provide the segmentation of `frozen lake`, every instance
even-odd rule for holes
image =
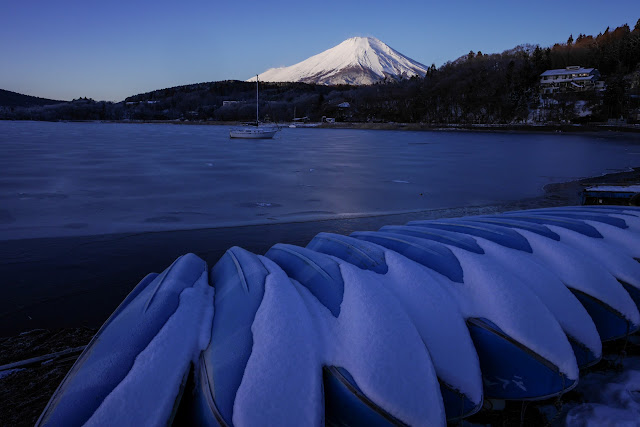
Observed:
[[[227,127],[194,125],[18,122],[0,122],[0,240],[10,239],[202,228],[208,227],[297,221],[489,204],[541,195],[544,185],[640,166],[640,139],[637,135],[445,132],[415,132],[285,128],[272,140],[229,140]]]

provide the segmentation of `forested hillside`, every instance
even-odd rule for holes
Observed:
[[[624,25],[612,31],[608,28],[598,35],[569,35],[567,41],[545,48],[535,45],[523,45],[499,54],[487,54],[471,51],[466,55],[436,68],[433,64],[424,78],[415,77],[409,80],[388,82],[367,86],[326,86],[297,83],[260,83],[260,117],[278,121],[291,121],[294,116],[319,121],[323,116],[334,117],[339,121],[366,122],[418,122],[430,124],[509,123],[538,122],[593,122],[622,117],[630,122],[638,121],[640,104],[640,18],[634,28]],[[98,102],[86,99],[45,107],[0,107],[0,118],[44,120],[151,120],[236,121],[255,120],[255,84],[237,81],[222,81],[175,87],[132,96],[120,103]],[[548,69],[561,68],[573,65],[597,68],[606,84],[605,91],[566,93],[541,96],[539,86],[540,74]]]
[[[432,71],[414,90],[411,109],[424,121],[447,122],[472,122],[495,123],[527,120],[531,111],[539,108],[542,100],[539,94],[539,75],[547,69],[563,68],[573,65],[597,68],[608,86],[604,94],[579,93],[556,96],[557,103],[550,103],[557,108],[554,119],[576,119],[564,106],[580,99],[591,103],[594,110],[592,120],[605,120],[610,117],[618,117],[638,106],[638,96],[640,92],[640,19],[632,32],[626,24],[611,32],[608,27],[603,33],[596,36],[578,35],[575,42],[571,34],[566,42],[544,49],[537,46],[526,45],[498,54],[488,55],[472,51],[466,56]]]
[[[1,89],[0,90],[0,107],[22,107],[39,106],[56,104],[66,102],[64,101],[54,100],[25,95],[18,93]]]

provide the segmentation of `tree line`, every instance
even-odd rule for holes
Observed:
[[[260,83],[260,117],[276,121],[289,121],[296,117],[307,117],[312,121],[320,121],[322,117],[333,117],[340,121],[367,122],[395,122],[439,124],[512,123],[532,121],[605,121],[610,118],[629,117],[640,108],[640,18],[634,28],[624,25],[613,30],[608,29],[595,36],[580,34],[575,37],[571,34],[566,42],[545,48],[535,45],[522,45],[498,54],[487,54],[472,51],[437,68],[432,64],[425,76],[399,81],[386,81],[368,86],[327,86],[302,83]],[[40,120],[131,120],[248,121],[255,119],[255,83],[235,81],[220,81],[181,86],[158,90],[133,96],[120,103],[98,102],[87,98],[54,105],[23,107],[0,107],[0,118]],[[587,92],[541,95],[539,88],[540,74],[548,69],[563,68],[573,65],[599,69],[607,87],[603,93]],[[578,102],[589,114],[581,116],[575,109]]]

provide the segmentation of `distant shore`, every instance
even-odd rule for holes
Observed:
[[[329,124],[326,123],[320,124],[319,128],[361,129],[380,130],[433,131],[489,131],[491,132],[500,131],[543,132],[627,132],[640,133],[640,124],[620,125],[596,124],[434,124],[412,123],[360,123],[338,122]]]
[[[277,123],[280,127],[288,127],[292,125],[298,128],[343,129],[378,130],[419,131],[473,131],[494,132],[507,131],[530,132],[568,132],[572,133],[589,132],[617,132],[640,133],[640,124],[623,124],[611,125],[603,123],[581,124],[564,124],[560,123],[538,124],[437,124],[415,123],[400,123],[390,122],[384,123],[362,122],[309,123],[299,124],[291,122]],[[198,125],[234,126],[241,126],[240,122],[194,121],[146,121],[144,122],[127,122],[131,123],[156,123]]]
[[[529,132],[578,133],[605,132],[640,133],[640,124],[617,124],[597,123],[577,124],[555,123],[533,124],[492,124],[488,123],[466,124],[446,124],[406,123],[387,122],[383,123],[367,122],[340,122],[328,123],[312,122],[306,123],[284,122],[271,123],[285,129],[292,125],[297,128],[340,129],[383,130],[414,131],[467,131],[490,132]],[[70,120],[62,122],[85,123],[147,124],[203,125],[210,126],[225,126],[232,127],[241,126],[244,122],[230,121],[200,121],[178,120],[134,120],[102,121],[90,120],[86,121],[80,120]]]
[[[292,125],[303,128],[338,129],[383,130],[414,131],[476,131],[491,132],[508,131],[531,132],[569,132],[573,133],[582,132],[621,132],[640,133],[640,124],[620,125],[596,124],[482,124],[436,124],[414,123],[400,123],[390,122],[386,123],[360,122],[310,123],[299,124],[286,122],[282,124],[277,124],[282,127],[288,127]],[[211,121],[199,122],[177,121],[165,121],[159,123],[231,126],[238,126],[242,123],[234,122],[217,122]],[[158,123],[156,122],[143,122],[147,123]]]

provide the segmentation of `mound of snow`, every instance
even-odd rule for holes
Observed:
[[[568,411],[565,421],[567,427],[603,426],[608,425],[635,426],[639,424],[640,416],[640,360],[634,358],[625,360],[626,370],[613,378],[611,378],[609,373],[591,373],[581,378],[580,384],[576,390],[587,403],[579,404]]]

